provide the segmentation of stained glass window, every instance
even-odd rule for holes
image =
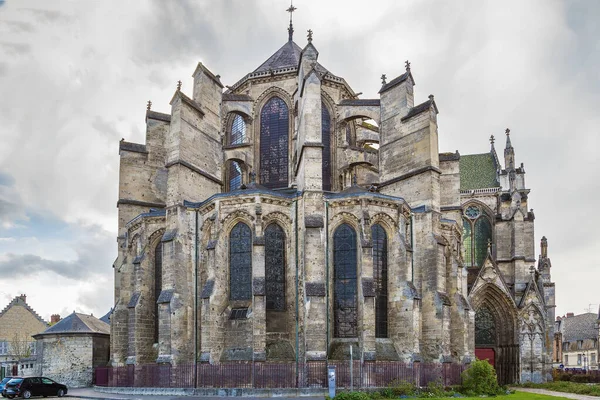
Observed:
[[[250,300],[252,293],[252,234],[250,228],[245,224],[239,221],[230,232],[229,244],[230,248],[229,254],[230,258],[229,262],[230,266],[230,300]]]
[[[288,151],[289,117],[288,107],[282,99],[278,97],[274,97],[264,105],[261,112],[260,131],[260,183],[267,188],[280,188],[288,186]]]
[[[484,307],[480,309],[476,312],[475,319],[475,345],[494,345],[496,342],[496,324],[495,319],[493,315],[490,310]]]
[[[334,336],[339,338],[352,337],[357,337],[357,255],[356,232],[352,227],[346,224],[343,224],[336,229],[334,236]]]
[[[230,140],[230,145],[240,144],[244,143],[246,138],[246,125],[244,120],[242,116],[238,114],[235,114],[234,118],[231,125]]]
[[[472,236],[471,223],[467,219],[463,218],[463,255],[464,263],[467,267],[472,265]]]
[[[322,155],[322,188],[326,191],[330,191],[332,186],[331,181],[331,131],[330,127],[331,123],[330,113],[325,104],[322,101],[322,136],[321,138],[323,146]]]
[[[485,217],[481,217],[476,220],[474,227],[474,233],[473,237],[474,241],[474,259],[476,266],[482,266],[488,252],[488,243],[492,238],[492,234],[491,225],[489,219]]]
[[[229,164],[229,190],[231,191],[236,190],[240,188],[242,183],[242,171],[240,166],[237,161],[231,161]]]
[[[478,207],[474,206],[470,206],[466,209],[465,214],[466,216],[472,219],[473,219],[477,218],[480,214],[480,211]]]
[[[373,268],[375,292],[375,332],[376,338],[388,338],[388,286],[387,245],[387,236],[385,231],[378,223],[371,228],[371,232],[373,244]]]
[[[162,289],[162,255],[163,251],[162,242],[159,242],[155,248],[154,255],[154,292],[155,296],[154,307],[155,314],[154,329],[154,343],[158,343],[159,323],[159,306],[157,302],[159,296]]]
[[[282,228],[276,224],[270,224],[265,230],[265,256],[266,310],[276,310],[281,311],[285,310],[285,234]]]

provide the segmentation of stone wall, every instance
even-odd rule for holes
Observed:
[[[44,336],[39,340],[42,344],[40,358],[40,371],[42,375],[53,379],[70,387],[87,387],[92,385],[93,368],[106,365],[108,361],[109,349],[109,338],[105,336],[100,337],[82,334],[78,335],[50,335]]]

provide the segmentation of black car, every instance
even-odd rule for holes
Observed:
[[[1,393],[3,397],[6,397],[3,392],[4,389],[7,382],[8,383],[11,379],[15,378],[19,378],[20,377],[7,376],[1,381],[0,382],[0,395]]]
[[[21,397],[28,399],[32,396],[56,396],[61,397],[67,394],[67,387],[48,378],[42,377],[28,377],[24,378],[13,378],[7,383],[2,393],[7,398]]]

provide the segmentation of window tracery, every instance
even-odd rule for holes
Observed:
[[[252,292],[252,234],[250,228],[244,222],[238,222],[230,232],[229,245],[230,289],[230,300],[251,300]]]
[[[236,161],[230,161],[228,166],[229,170],[229,191],[239,190],[242,184],[242,170],[240,164]]]
[[[266,298],[266,310],[285,311],[285,242],[286,238],[283,229],[278,225],[274,223],[268,226],[265,230],[265,264]]]
[[[488,251],[488,243],[493,242],[493,236],[492,225],[489,217],[483,212],[479,206],[471,205],[465,209],[463,220],[463,259],[466,267],[481,267],[486,258]]]
[[[340,338],[357,337],[357,255],[356,232],[349,224],[342,224],[335,230],[334,237],[334,336]]]
[[[282,188],[288,186],[288,147],[289,125],[289,115],[288,108],[284,101],[278,97],[272,97],[263,107],[261,111],[260,128],[260,183],[267,188]]]
[[[494,345],[496,342],[496,322],[494,316],[488,308],[484,307],[476,311],[475,320],[475,345]]]
[[[322,133],[321,138],[323,146],[322,153],[322,189],[326,191],[330,191],[332,186],[331,181],[332,174],[331,173],[331,120],[329,110],[323,101],[322,104]]]
[[[388,332],[388,267],[387,244],[387,236],[385,231],[380,224],[372,225],[371,234],[373,245],[373,266],[375,293],[375,338],[388,338]]]

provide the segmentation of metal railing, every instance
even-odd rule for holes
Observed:
[[[165,364],[131,365],[120,367],[97,367],[94,372],[94,382],[97,386],[118,387],[194,388],[194,372],[197,368],[197,388],[252,388],[256,389],[279,388],[326,388],[328,383],[327,378],[327,366],[336,366],[336,387],[341,388],[373,388],[388,387],[396,383],[404,382],[419,386],[426,386],[431,382],[438,382],[446,386],[461,384],[461,374],[467,366],[461,364],[441,363],[407,363],[388,361],[362,362],[354,361],[351,368],[349,361],[309,362],[303,364],[287,363],[252,362],[245,363],[197,364],[183,364],[175,365]]]

